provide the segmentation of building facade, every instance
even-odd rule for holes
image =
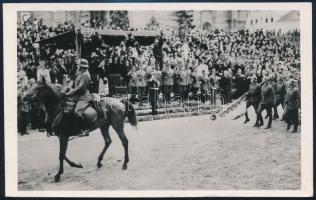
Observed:
[[[254,31],[258,29],[279,31],[284,32],[291,30],[299,30],[300,22],[300,15],[299,11],[282,11],[278,10],[268,11],[255,11],[233,10],[224,11],[220,10],[202,10],[200,11],[193,11],[193,24],[198,29],[204,29],[212,31],[216,29],[221,29],[225,31],[232,32],[244,29],[249,29],[250,31]],[[23,16],[30,16],[37,19],[37,20],[42,19],[43,23],[49,26],[56,26],[61,23],[68,22],[77,24],[78,22],[82,23],[91,19],[110,20],[110,11],[53,11],[35,11],[33,12],[18,12],[18,22],[22,20]],[[159,25],[159,29],[163,29],[169,31],[178,29],[178,24],[176,20],[175,11],[128,11],[129,26],[134,28],[143,29],[154,19]]]
[[[250,11],[249,14],[248,18],[246,21],[246,28],[250,30],[250,31],[254,31],[258,29],[273,31],[277,31],[286,32],[294,30],[299,30],[300,28],[300,15],[299,11],[284,11],[276,10],[274,11]]]

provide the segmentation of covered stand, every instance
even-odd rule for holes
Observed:
[[[43,56],[48,58],[52,56],[56,51],[56,49],[76,49],[78,56],[78,58],[80,54],[78,54],[80,51],[80,43],[76,39],[76,35],[75,30],[74,30],[59,34],[55,36],[38,41],[37,42],[39,45],[41,53]],[[49,49],[49,51],[46,50]]]
[[[129,34],[131,34],[140,45],[144,46],[148,46],[154,43],[155,38],[158,36],[159,36],[159,32],[155,31],[133,31],[113,30],[97,30],[96,32],[100,35],[101,35],[104,40],[106,44],[113,45],[119,45],[121,41],[124,41],[126,36]]]

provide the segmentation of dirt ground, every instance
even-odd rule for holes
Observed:
[[[237,120],[218,119],[213,121],[207,116],[192,117],[144,122],[139,123],[138,131],[127,124],[125,129],[129,142],[130,162],[126,171],[121,170],[124,155],[122,146],[116,133],[110,128],[112,143],[105,155],[102,168],[98,169],[96,165],[98,156],[103,146],[103,140],[99,131],[92,132],[89,137],[80,138],[71,141],[68,147],[68,156],[72,161],[83,163],[84,169],[72,168],[65,163],[64,174],[59,183],[53,183],[53,178],[58,169],[58,159],[59,147],[57,137],[47,138],[45,133],[33,132],[28,136],[18,136],[18,190],[188,190],[227,190],[252,190],[256,189],[279,190],[287,190],[300,189],[301,185],[300,154],[300,130],[295,134],[285,131],[286,127],[284,123],[279,121],[274,121],[270,130],[266,130],[262,128],[253,128],[254,117],[252,113],[250,123],[243,125],[244,117]]]

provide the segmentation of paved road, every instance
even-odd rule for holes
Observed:
[[[234,189],[300,189],[300,133],[294,134],[285,131],[286,125],[279,121],[273,123],[273,128],[269,130],[261,128],[253,128],[254,117],[252,113],[252,120],[249,124],[243,125],[243,119],[233,120],[219,119],[215,121],[209,120],[207,116],[192,117],[144,122],[139,123],[138,130],[126,124],[126,130],[130,148],[130,161],[127,171],[122,171],[121,167],[123,159],[123,148],[115,132],[111,128],[110,133],[113,141],[104,159],[102,168],[98,169],[96,165],[98,156],[103,146],[103,140],[98,130],[94,132],[88,137],[71,140],[67,154],[73,161],[80,162],[84,165],[83,169],[70,168],[65,162],[65,170],[60,183],[53,183],[53,177],[58,169],[58,141],[56,137],[47,138],[44,133],[32,132],[29,136],[18,136],[18,168],[19,190],[142,190],[146,189],[159,190],[205,189],[209,190]]]

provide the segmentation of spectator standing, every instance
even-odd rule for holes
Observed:
[[[146,75],[146,73],[144,69],[146,67],[140,66],[139,70],[136,72],[138,79],[137,85],[138,87],[138,98],[140,98],[146,94],[145,92],[147,84]]]
[[[129,88],[131,96],[130,101],[133,103],[135,103],[137,99],[137,86],[138,76],[136,72],[135,65],[134,68],[133,66],[129,72],[128,71],[129,81]]]
[[[191,72],[192,84],[192,93],[195,95],[197,95],[201,85],[200,84],[200,77],[197,72],[198,70],[196,67],[192,73]]]
[[[44,61],[41,61],[39,67],[38,65],[37,76],[37,80],[42,80],[42,77],[45,78],[46,82],[51,83],[51,78],[50,74],[49,67]]]
[[[159,86],[158,82],[157,82],[154,74],[152,74],[149,78],[148,84],[149,90],[149,99],[151,104],[152,110],[152,115],[155,115],[159,113],[157,111],[158,107],[158,100]]]
[[[170,64],[166,64],[168,65],[165,65],[162,71],[163,89],[164,87],[163,92],[168,102],[170,102],[171,96],[171,94],[173,90],[174,82],[174,71],[175,70],[171,69]]]
[[[202,103],[205,103],[208,99],[210,84],[210,79],[206,73],[204,69],[202,72],[202,76],[200,77],[201,85],[201,97]]]

